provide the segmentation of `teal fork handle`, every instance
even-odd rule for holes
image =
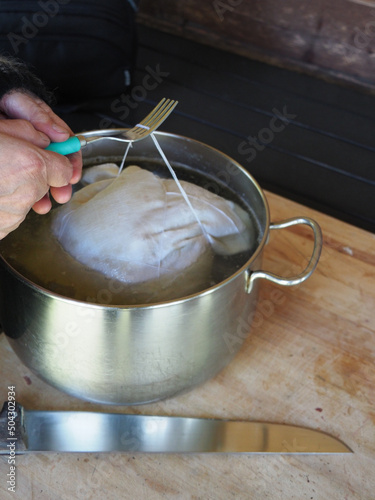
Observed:
[[[71,136],[68,140],[61,142],[51,142],[47,148],[45,148],[46,150],[51,151],[58,153],[62,155],[66,155],[77,152],[81,149],[81,142],[78,137],[74,136],[72,138]]]

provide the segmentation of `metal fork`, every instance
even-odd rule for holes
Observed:
[[[133,142],[141,140],[148,136],[162,124],[171,113],[178,103],[178,101],[163,98],[153,110],[139,123],[135,127],[126,130],[122,130],[118,133],[112,133],[108,135],[98,132],[98,134],[88,136],[76,135],[63,142],[52,142],[45,150],[53,151],[65,155],[76,152],[90,143],[100,140],[114,140],[124,142]]]

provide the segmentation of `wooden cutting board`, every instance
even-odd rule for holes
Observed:
[[[63,394],[41,381],[19,361],[9,346],[4,334],[0,335],[0,400],[7,400],[8,385],[16,386],[16,398],[24,407],[32,409],[85,410],[257,420],[295,424],[323,430],[343,440],[355,453],[346,455],[217,455],[110,454],[32,454],[16,458],[16,494],[7,492],[7,475],[9,468],[6,456],[0,457],[0,499],[70,500],[75,499],[209,499],[348,499],[369,500],[374,498],[375,480],[375,315],[375,235],[364,231],[267,192],[273,221],[296,216],[311,216],[320,223],[324,237],[324,249],[317,269],[309,280],[297,287],[284,287],[262,282],[255,323],[243,347],[231,364],[212,380],[186,394],[158,403],[132,407],[103,406],[84,402]],[[305,265],[312,249],[312,235],[308,227],[299,226],[273,232],[265,252],[264,268],[285,275],[297,274]]]

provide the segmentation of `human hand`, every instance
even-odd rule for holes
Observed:
[[[20,91],[13,91],[3,96],[0,102],[0,113],[2,113],[3,117],[15,119],[22,119],[31,123],[37,131],[41,131],[39,145],[44,148],[48,146],[51,141],[56,142],[61,142],[66,140],[73,135],[72,131],[64,121],[54,113],[50,107],[43,101],[34,95]],[[74,184],[80,180],[82,169],[82,161],[81,152],[69,156],[69,160],[72,162],[73,170],[73,174],[70,183]]]
[[[64,203],[70,199],[72,190],[71,184],[78,182],[81,175],[82,164],[81,153],[76,153],[66,157],[44,150],[51,140],[57,142],[66,140],[72,133],[68,126],[42,101],[36,97],[22,92],[13,92],[5,95],[0,101],[1,118],[9,118],[0,120],[0,166],[2,179],[0,189],[0,237],[3,237],[18,226],[32,207],[39,214],[47,213],[51,207],[51,202],[48,195],[49,190],[55,200],[60,203]]]
[[[56,200],[61,203],[67,202],[71,195],[69,183],[73,174],[73,167],[68,158],[45,150],[38,143],[39,139],[37,130],[31,131],[32,125],[25,122],[12,122],[10,128],[11,134],[1,132],[4,127],[4,120],[0,120],[0,164],[1,171],[0,194],[0,238],[4,237],[10,232],[17,228],[32,207],[38,213],[47,213],[51,207],[51,202],[46,194],[50,190]]]

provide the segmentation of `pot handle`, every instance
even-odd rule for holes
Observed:
[[[293,286],[301,283],[311,276],[317,265],[322,249],[322,233],[320,227],[317,222],[310,218],[306,217],[298,217],[289,219],[276,223],[270,223],[270,229],[273,230],[286,228],[295,225],[303,224],[311,227],[314,234],[314,246],[310,260],[306,268],[299,275],[292,277],[284,277],[268,272],[260,270],[258,271],[252,271],[248,270],[245,289],[247,293],[251,292],[254,282],[258,279],[262,278],[284,286]]]

